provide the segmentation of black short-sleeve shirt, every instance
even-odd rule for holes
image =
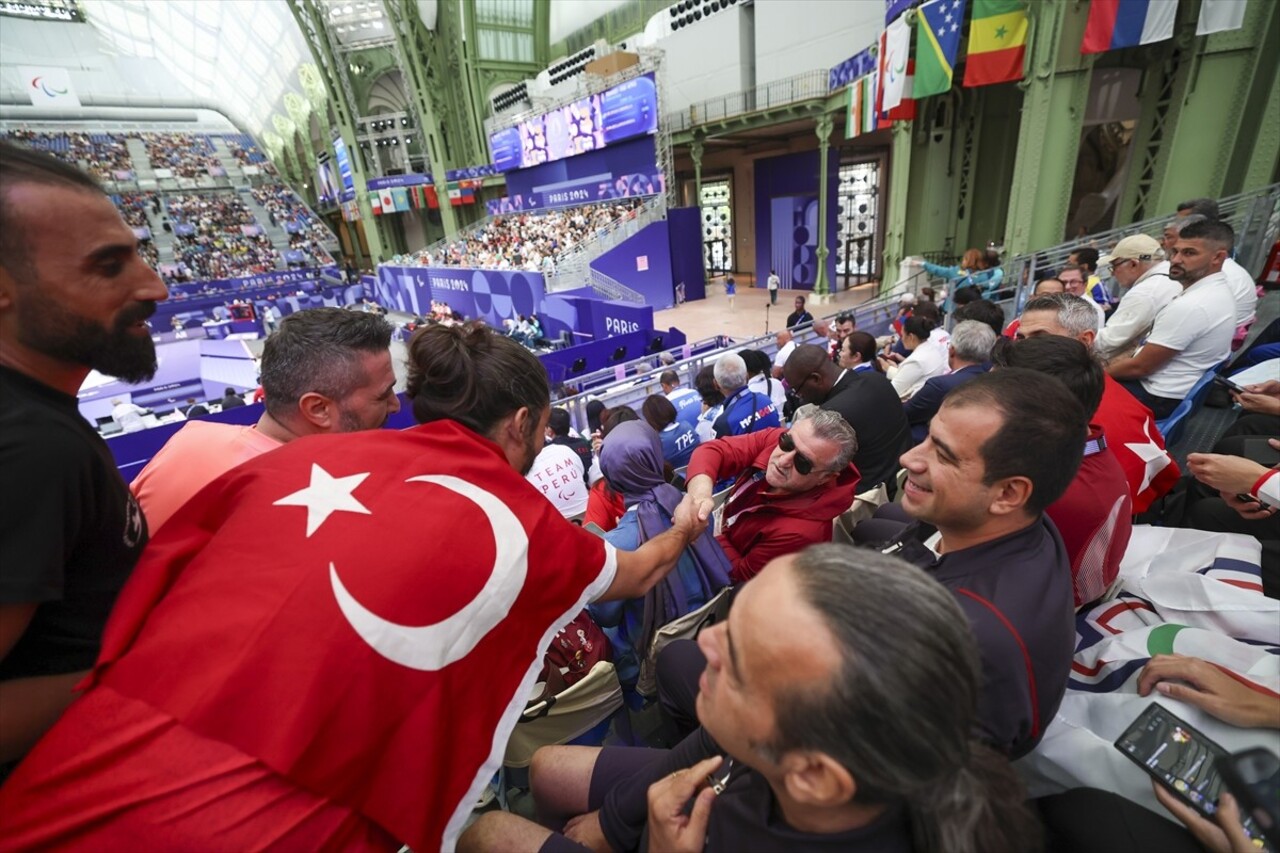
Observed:
[[[90,668],[96,660],[105,623],[117,595],[137,561],[148,537],[145,519],[121,477],[107,445],[78,412],[76,399],[15,371],[0,366],[0,604],[36,603],[38,607],[26,631],[0,664],[0,680],[74,672]]]

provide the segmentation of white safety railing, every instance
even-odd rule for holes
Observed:
[[[830,69],[816,69],[790,77],[758,85],[752,88],[693,104],[683,110],[673,112],[667,117],[666,128],[671,133],[687,130],[696,125],[815,99],[824,99],[829,95]]]
[[[613,223],[597,231],[595,235],[554,258],[554,269],[546,274],[546,288],[548,292],[588,286],[589,263],[604,253],[620,245],[649,225],[667,219],[665,196],[654,196],[637,209],[633,215]]]

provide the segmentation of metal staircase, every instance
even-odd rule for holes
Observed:
[[[603,298],[608,300],[621,301],[637,304],[645,304],[645,300],[642,294],[630,288],[613,278],[595,269],[589,269],[589,277],[588,286]]]

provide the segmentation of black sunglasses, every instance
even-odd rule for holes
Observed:
[[[815,463],[799,451],[798,451],[789,431],[779,434],[778,447],[785,453],[794,453],[794,466],[799,475],[807,475],[811,473]]]

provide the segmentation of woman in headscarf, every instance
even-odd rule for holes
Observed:
[[[614,649],[614,662],[623,687],[633,687],[639,675],[640,665],[657,630],[665,624],[704,605],[729,582],[729,563],[713,535],[705,532],[682,553],[676,567],[643,598],[590,605],[591,616],[603,628]],[[684,496],[664,481],[662,448],[657,434],[648,424],[637,421],[619,424],[608,435],[601,450],[601,469],[611,488],[622,495],[627,508],[617,527],[604,537],[620,550],[632,550],[671,527],[674,510]]]

